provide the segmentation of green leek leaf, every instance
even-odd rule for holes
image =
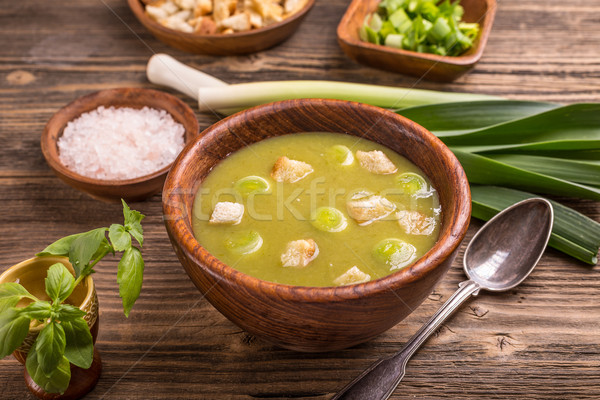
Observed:
[[[558,104],[524,101],[500,100],[490,100],[486,101],[464,101],[418,106],[401,109],[395,112],[417,123],[439,136],[458,134],[467,132],[474,129],[482,128],[530,116],[559,107]]]
[[[600,247],[600,224],[580,213],[553,200],[548,200],[552,203],[554,210],[554,223],[549,245],[554,248],[591,265],[596,265],[598,251]],[[503,209],[517,202],[528,198],[537,197],[537,195],[521,191],[500,187],[471,185],[472,203],[472,215],[476,218],[487,220]]]
[[[515,154],[490,154],[485,156],[503,163],[527,170],[532,171],[562,179],[589,185],[600,186],[600,161],[580,161],[564,159],[558,159],[538,156]]]
[[[575,138],[579,140],[600,140],[600,104],[592,104],[583,103],[564,106],[523,118],[487,127],[458,135],[439,135],[446,144],[451,146],[458,145],[466,146],[479,145],[492,145],[556,141],[561,140],[571,140]]]
[[[569,139],[565,140],[558,140],[542,141],[534,143],[513,143],[497,145],[475,145],[459,146],[453,145],[452,148],[458,149],[464,151],[482,153],[527,153],[531,154],[548,151],[581,151],[600,150],[600,140],[590,140]],[[442,141],[446,141],[444,137],[441,137]]]
[[[600,189],[564,180],[518,168],[483,156],[466,152],[451,148],[454,153],[461,163],[466,173],[470,183],[475,184],[502,186],[548,194],[586,198],[600,200]]]

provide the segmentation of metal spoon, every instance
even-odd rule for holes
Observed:
[[[549,202],[540,198],[532,198],[517,203],[501,212],[487,222],[473,237],[464,254],[464,270],[469,279],[459,284],[459,288],[436,313],[406,344],[403,349],[391,357],[382,359],[376,362],[339,392],[332,400],[384,400],[389,398],[403,377],[408,360],[433,332],[467,299],[478,294],[480,289],[497,292],[509,290],[517,286],[530,274],[541,257],[550,237],[553,223],[553,209]]]

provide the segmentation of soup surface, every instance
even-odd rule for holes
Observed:
[[[193,226],[195,235],[200,244],[221,261],[241,272],[268,281],[301,286],[333,286],[364,282],[385,276],[409,265],[428,251],[438,239],[441,212],[437,194],[421,170],[405,158],[385,147],[373,142],[348,135],[331,133],[298,133],[272,138],[255,143],[232,154],[215,166],[196,193],[193,209]]]

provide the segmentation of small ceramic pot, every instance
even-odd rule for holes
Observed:
[[[55,263],[61,263],[74,274],[73,268],[66,257],[44,256],[29,259],[13,266],[0,275],[0,283],[11,282],[16,282],[21,284],[33,295],[42,300],[50,300],[45,291],[45,280],[48,268]],[[91,390],[99,379],[101,368],[101,360],[95,349],[93,365],[86,371],[71,364],[71,383],[64,395],[45,393],[31,378],[25,369],[25,379],[28,387],[37,397],[45,399],[76,399],[81,397]],[[94,343],[97,339],[99,320],[98,299],[93,281],[91,276],[87,276],[74,290],[66,302],[77,307],[86,312],[85,319],[90,329]],[[38,335],[45,325],[33,321],[30,326],[29,333],[21,346],[13,352],[13,356],[22,364],[25,365],[27,355]],[[24,307],[31,301],[27,299],[22,299],[16,307]]]

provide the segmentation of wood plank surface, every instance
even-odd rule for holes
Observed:
[[[512,98],[569,103],[600,101],[600,2],[596,0],[501,0],[492,33],[482,60],[472,72],[451,84],[438,84],[364,67],[347,59],[337,45],[335,30],[349,0],[318,0],[297,33],[285,43],[262,53],[235,57],[214,57],[184,54],[157,41],[136,21],[123,0],[2,1],[0,24],[0,272],[35,253],[56,238],[118,221],[121,217],[120,206],[101,203],[63,184],[51,173],[42,156],[38,142],[45,122],[61,107],[81,95],[104,88],[128,86],[153,87],[145,78],[145,63],[153,53],[164,52],[228,82],[286,79],[324,79],[494,94]],[[162,222],[159,194],[147,201],[131,205],[148,216],[144,222],[146,271],[142,294],[128,320],[123,316],[116,281],[116,260],[107,258],[94,276],[101,306],[98,346],[103,360],[103,375],[88,399],[327,399],[379,357],[393,354],[454,291],[463,278],[461,256],[428,300],[402,323],[368,343],[344,351],[322,354],[304,354],[276,348],[239,330],[205,301],[188,278],[172,250]],[[588,267],[549,249],[530,278],[508,294],[482,294],[461,309],[424,346],[408,365],[407,374],[392,399],[600,399],[600,267]],[[22,367],[12,356],[0,361],[0,399],[33,399],[24,384]],[[560,199],[598,221],[600,217],[600,202]],[[219,120],[217,116],[197,113],[202,129]],[[473,220],[467,240],[481,224]],[[194,101],[183,99],[195,108]]]

